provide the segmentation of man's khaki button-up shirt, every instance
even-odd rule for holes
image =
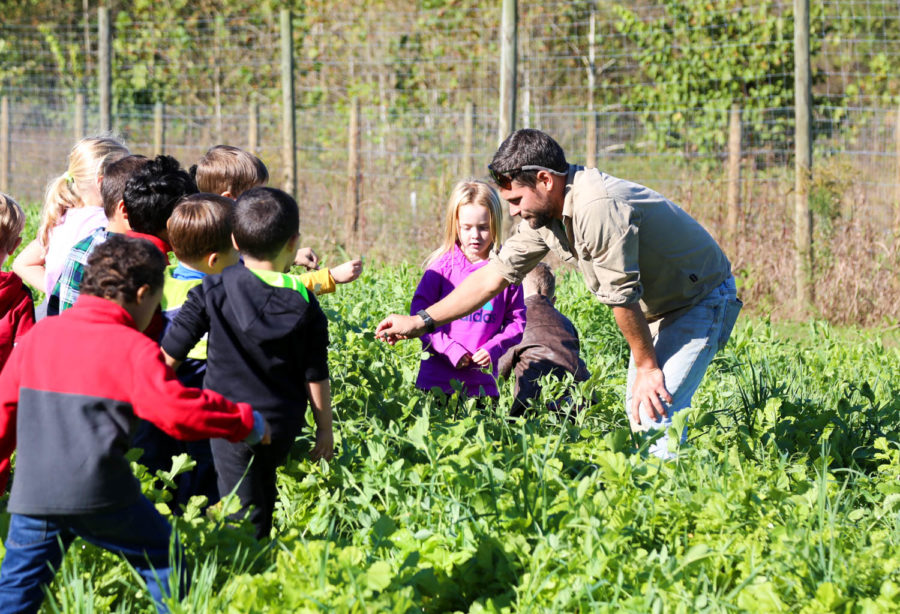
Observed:
[[[718,244],[704,228],[682,209],[656,192],[638,184],[613,177],[596,169],[570,166],[567,183],[562,220],[554,220],[545,228],[533,229],[523,221],[497,254],[491,253],[491,264],[509,283],[518,283],[551,249],[563,260],[579,268],[587,285],[602,303],[612,306],[628,305],[639,301],[643,312],[650,323],[668,316],[674,317],[696,304],[731,275],[731,265]]]

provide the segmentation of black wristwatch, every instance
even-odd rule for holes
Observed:
[[[417,311],[417,315],[423,319],[427,333],[433,333],[436,327],[434,319],[429,315],[425,309]]]

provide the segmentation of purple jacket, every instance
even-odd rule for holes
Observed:
[[[517,344],[522,339],[525,323],[525,307],[522,289],[517,285],[511,285],[480,309],[467,316],[438,328],[432,333],[421,336],[423,347],[431,355],[421,363],[416,386],[427,391],[436,386],[448,394],[453,392],[450,381],[455,379],[463,383],[466,394],[477,395],[481,386],[487,396],[499,396],[496,384],[498,362],[507,349]],[[457,245],[453,250],[432,263],[425,272],[417,288],[411,303],[411,314],[426,309],[446,296],[467,276],[487,264],[487,260],[473,264],[469,262]],[[466,353],[474,354],[481,347],[491,355],[492,373],[485,373],[475,364],[460,370],[454,367]]]

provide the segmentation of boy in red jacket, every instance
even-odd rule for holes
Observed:
[[[261,416],[245,403],[236,404],[211,391],[183,387],[164,363],[157,344],[142,334],[160,303],[166,259],[149,241],[114,235],[92,252],[76,305],[57,317],[42,320],[16,348],[0,377],[0,488],[5,489],[11,455],[18,441],[16,472],[7,509],[11,514],[5,557],[0,568],[0,612],[36,612],[67,547],[77,536],[124,556],[144,578],[159,610],[169,589],[169,547],[171,526],[144,496],[125,456],[135,416],[152,422],[167,433],[185,440],[220,437],[233,441],[268,442],[268,428]]]
[[[29,330],[35,324],[34,306],[32,295],[19,276],[12,272],[0,272],[0,369],[2,369],[19,337]],[[0,266],[12,252],[14,252],[21,242],[21,234],[25,225],[25,214],[19,205],[8,195],[0,193]]]

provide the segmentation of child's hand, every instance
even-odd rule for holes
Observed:
[[[472,361],[472,354],[467,353],[462,356],[456,365],[456,369],[461,369],[466,368],[471,365]]]
[[[259,444],[266,445],[271,445],[271,428],[267,420],[265,420],[265,424],[264,433],[262,438]]]
[[[361,273],[362,269],[362,259],[356,259],[354,260],[348,261],[334,268],[330,269],[330,273],[335,282],[339,284],[348,283],[357,279]]]
[[[483,369],[487,369],[491,368],[491,358],[489,353],[482,348],[476,351],[474,355],[472,355],[472,361],[477,364]]]
[[[329,461],[333,459],[334,453],[333,446],[334,446],[332,429],[317,429],[316,434],[316,444],[309,454],[314,461],[321,459]]]
[[[312,249],[313,248],[306,247],[304,248],[299,248],[295,255],[294,261],[294,265],[303,266],[309,270],[318,270],[318,257]]]

